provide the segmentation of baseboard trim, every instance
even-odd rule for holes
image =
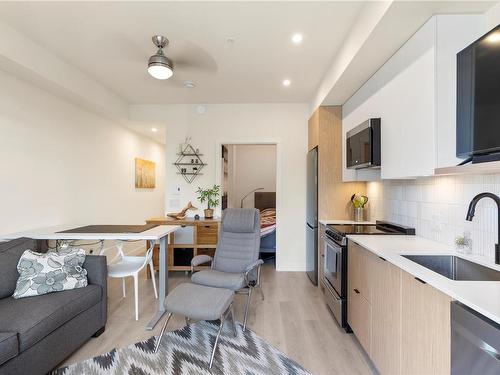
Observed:
[[[276,270],[279,272],[305,272],[306,270],[306,268],[304,264],[282,264],[278,266],[277,266]]]

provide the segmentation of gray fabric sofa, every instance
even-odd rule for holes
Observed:
[[[0,244],[0,374],[45,374],[53,369],[61,362],[90,338],[101,334],[104,330],[107,318],[107,268],[105,256],[87,256],[84,264],[87,274],[89,286],[83,288],[18,299],[12,298],[18,276],[16,265],[24,250],[29,249],[36,250],[36,242],[30,239],[22,238]]]

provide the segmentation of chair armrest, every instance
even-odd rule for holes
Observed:
[[[97,255],[87,255],[84,262],[83,267],[87,272],[88,283],[93,285],[97,285],[101,286],[102,290],[102,294],[101,313],[103,327],[105,325],[107,318],[107,264],[105,256]]]
[[[251,271],[253,270],[264,263],[262,259],[258,259],[258,260],[254,262],[248,266],[246,267],[245,272],[247,274]]]
[[[207,263],[212,261],[212,257],[211,257],[207,255],[198,255],[194,257],[193,257],[191,261],[191,272],[193,273],[194,271],[194,267]]]
[[[259,259],[246,267],[244,274],[245,281],[248,287],[253,287],[260,284],[260,266],[264,263],[263,260]]]

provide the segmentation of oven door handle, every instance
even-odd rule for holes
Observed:
[[[337,272],[339,268],[339,255],[341,254],[342,248],[336,244],[328,240],[326,240],[325,252],[326,258],[325,256],[324,269],[325,273],[328,273],[333,272],[337,273]],[[330,260],[329,252],[330,253],[332,252],[336,253],[334,258]]]

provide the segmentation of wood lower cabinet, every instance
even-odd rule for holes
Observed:
[[[370,355],[375,365],[381,374],[401,374],[401,368],[401,269],[380,258],[376,258],[372,265],[370,272],[372,284],[372,339]]]
[[[406,272],[402,272],[402,343],[401,374],[419,374],[433,375],[450,374],[451,368],[451,325],[450,308],[451,298],[431,286],[420,281]]]
[[[366,352],[370,355],[372,344],[372,309],[371,300],[372,296],[371,287],[371,283],[369,279],[369,271],[374,260],[375,256],[354,242],[349,242],[348,253],[348,323]]]
[[[363,248],[355,242],[350,241],[348,249],[348,289],[358,291],[370,304],[372,300],[372,286],[370,270],[377,257],[372,253]]]
[[[354,288],[350,288],[348,291],[348,323],[362,346],[368,355],[371,355],[372,329],[371,319],[372,311],[371,304],[364,298],[358,290]]]
[[[364,349],[381,374],[428,375],[450,374],[451,366],[451,332],[450,309],[451,298],[431,286],[420,281],[411,275],[353,242],[349,240],[348,251],[348,323]]]

